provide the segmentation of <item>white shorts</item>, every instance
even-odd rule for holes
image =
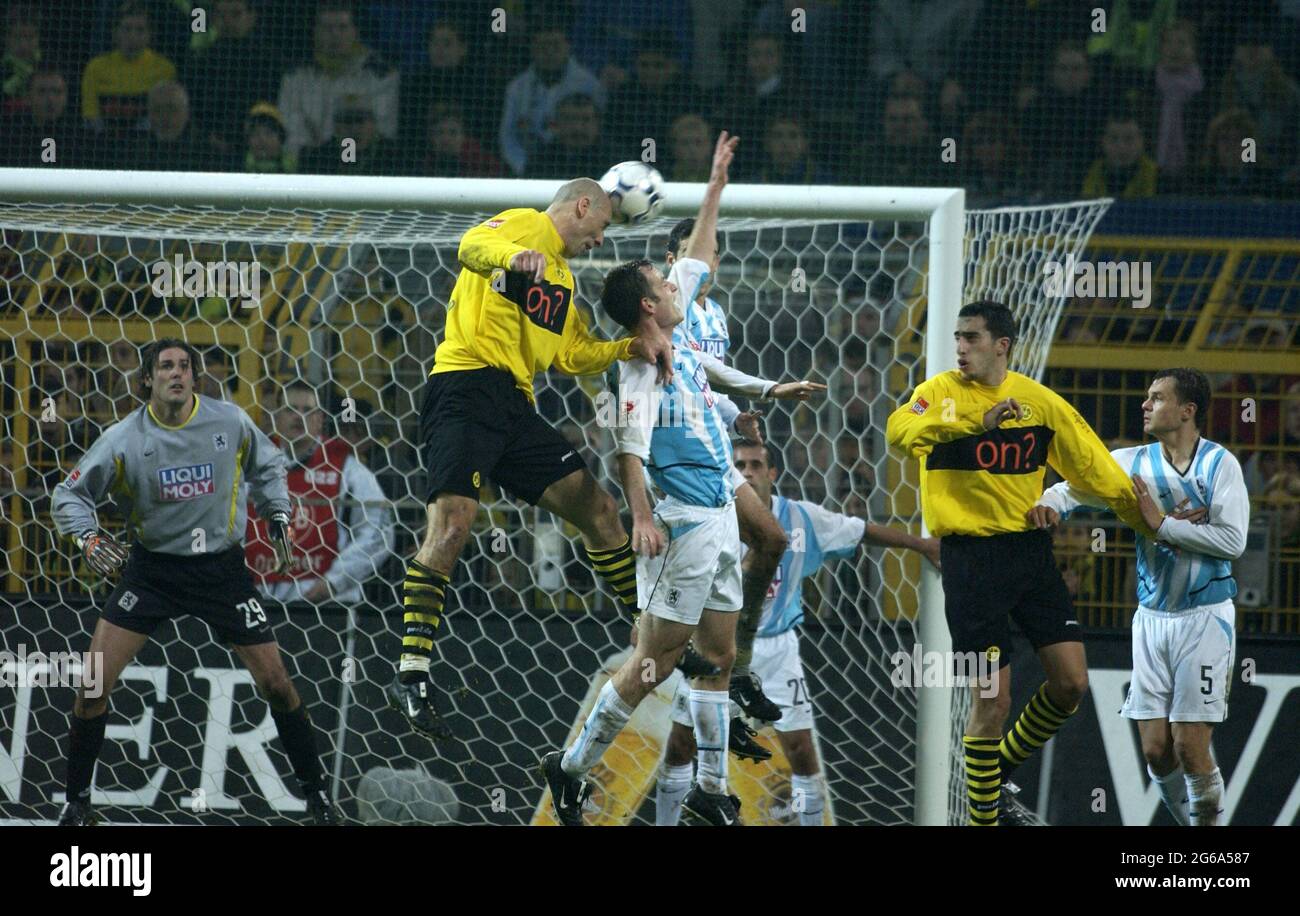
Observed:
[[[742,580],[739,531],[734,501],[721,509],[688,505],[669,496],[657,504],[654,510],[655,525],[667,536],[667,548],[652,558],[637,556],[638,608],[658,617],[694,626],[698,624],[704,609],[734,613],[742,607]]]
[[[1165,718],[1172,722],[1220,722],[1225,720],[1235,652],[1235,610],[1231,600],[1179,612],[1162,612],[1139,607],[1133,619],[1132,636],[1133,671],[1129,691],[1120,712],[1125,717],[1138,720]]]
[[[754,640],[753,653],[750,669],[761,680],[764,693],[782,709],[782,716],[773,726],[779,732],[810,730],[813,726],[813,714],[799,652],[796,630],[792,629],[773,637],[758,637]],[[689,704],[690,682],[675,671],[679,679],[674,695],[670,714],[673,722],[689,727],[694,726]]]

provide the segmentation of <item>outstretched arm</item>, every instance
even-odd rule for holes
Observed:
[[[716,141],[711,173],[696,219],[695,225],[679,256],[711,262],[720,204],[721,194],[729,179],[729,167],[733,159],[739,138],[722,131]]]
[[[867,523],[863,539],[864,543],[893,548],[914,550],[926,557],[936,569],[940,568],[939,555],[939,540],[935,538],[921,538],[902,529],[889,526]]]

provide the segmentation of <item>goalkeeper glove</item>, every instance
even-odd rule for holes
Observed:
[[[275,572],[280,573],[286,572],[290,569],[292,555],[288,524],[290,519],[286,512],[280,511],[272,514],[270,518],[269,529],[270,539],[278,560]]]
[[[94,571],[103,576],[108,576],[117,571],[128,559],[129,553],[126,547],[114,540],[112,536],[91,530],[76,537],[75,542]]]

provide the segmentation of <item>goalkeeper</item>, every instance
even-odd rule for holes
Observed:
[[[259,516],[270,519],[270,534],[282,569],[289,565],[286,459],[238,406],[193,393],[201,358],[191,345],[168,337],[144,347],[138,385],[149,402],[106,430],[52,495],[52,518],[61,535],[73,535],[91,568],[109,577],[125,565],[121,581],[107,597],[88,650],[102,658],[104,688],[99,697],[87,697],[83,683],[74,702],[67,753],[67,801],[59,825],[91,826],[101,819],[90,803],[93,772],[104,739],[109,695],[118,677],[162,621],[190,613],[202,619],[236,653],[269,703],[278,733],[307,799],[308,809],[317,825],[338,824],[338,813],[325,789],[315,730],[288,674],[245,561],[242,538],[246,529],[249,488]],[[99,529],[95,507],[112,492],[136,542],[130,550]]]

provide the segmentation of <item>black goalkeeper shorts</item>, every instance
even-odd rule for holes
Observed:
[[[986,536],[948,535],[940,540],[940,554],[945,600],[945,613],[952,639],[954,653],[978,653],[1003,666],[1010,663],[1011,645],[1010,619],[1014,619],[1035,649],[1063,641],[1082,642],[1080,627],[1067,588],[1053,556],[1051,534],[1046,529]]]
[[[266,608],[256,589],[241,546],[236,545],[218,554],[182,556],[147,551],[137,544],[133,546],[121,580],[109,597],[101,613],[103,619],[133,632],[149,635],[165,620],[188,614],[204,620],[223,643],[235,645],[259,645],[275,641]]]
[[[420,418],[419,439],[428,477],[426,504],[434,502],[439,494],[448,493],[479,499],[479,488],[489,480],[513,495],[535,506],[549,485],[587,466],[576,448],[538,414],[509,372],[487,368],[431,374],[427,382]]]

